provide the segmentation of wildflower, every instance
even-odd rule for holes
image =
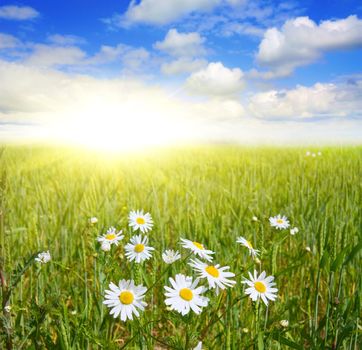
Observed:
[[[316,157],[316,154],[314,153],[312,153],[312,157]]]
[[[229,266],[222,267],[221,268],[219,264],[215,265],[209,265],[197,259],[194,260],[191,260],[190,266],[195,268],[198,273],[200,278],[206,278],[209,284],[209,288],[213,289],[216,288],[216,292],[218,293],[219,288],[223,290],[227,287],[232,287],[236,282],[233,280],[228,279],[235,276],[233,272],[225,271],[229,269]]]
[[[198,242],[185,239],[181,238],[182,243],[181,243],[184,248],[189,249],[195,254],[204,259],[208,261],[212,261],[212,259],[213,259],[211,255],[215,253],[214,252],[210,250],[206,250],[204,247],[204,245]]]
[[[307,252],[311,252],[311,248],[308,246],[306,246],[305,249]]]
[[[4,308],[4,310],[8,313],[10,313],[12,308],[10,305],[6,305]]]
[[[289,227],[290,225],[290,224],[286,216],[281,216],[279,213],[278,215],[274,217],[270,217],[269,220],[271,226],[276,228],[277,229],[285,229]]]
[[[247,328],[243,328],[242,331],[244,333],[248,333],[249,331],[249,329]]]
[[[249,255],[253,256],[255,258],[259,254],[259,250],[254,249],[250,241],[246,240],[244,237],[240,236],[241,237],[238,237],[236,242],[241,244],[247,248],[248,248],[249,252]]]
[[[168,278],[173,288],[166,286],[164,287],[166,291],[165,294],[166,298],[164,303],[169,306],[174,310],[182,314],[183,316],[189,313],[191,308],[197,315],[201,313],[203,307],[207,306],[209,299],[200,295],[206,290],[203,286],[197,287],[199,280],[192,281],[192,277],[189,277],[182,274],[176,274],[175,279],[171,278]]]
[[[98,237],[97,240],[99,242],[103,245],[104,242],[106,242],[110,245],[114,244],[118,246],[119,241],[121,241],[124,237],[124,235],[122,235],[122,230],[121,230],[117,233],[115,228],[114,227],[110,227],[104,235]]]
[[[309,152],[308,150],[306,153],[306,156],[310,156],[311,154],[310,150]]]
[[[193,350],[202,350],[202,341],[199,341],[197,345]]]
[[[101,249],[104,251],[110,251],[111,247],[111,244],[109,242],[105,241],[103,241],[101,245]]]
[[[260,298],[261,298],[266,305],[268,305],[268,299],[274,301],[277,297],[275,294],[279,289],[272,287],[276,284],[273,282],[274,278],[273,276],[266,277],[266,274],[264,270],[258,277],[257,275],[257,271],[254,270],[254,276],[249,272],[250,281],[244,277],[244,281],[241,283],[247,284],[248,288],[244,291],[248,295],[250,295],[251,300],[255,301]]]
[[[92,217],[89,219],[89,223],[93,225],[94,224],[98,223],[98,221],[97,217]]]
[[[299,232],[299,229],[296,227],[295,227],[291,229],[290,232],[291,235],[294,235]]]
[[[139,210],[135,211],[131,211],[129,214],[129,226],[133,228],[133,232],[139,229],[143,233],[147,233],[147,232],[152,230],[153,225],[153,221],[150,213],[143,213],[143,210]]]
[[[281,320],[280,323],[281,326],[285,328],[287,328],[289,325],[289,321],[287,320]]]
[[[319,150],[317,153],[318,156],[321,156],[322,154]]]
[[[150,259],[152,255],[151,252],[155,249],[152,247],[147,246],[148,241],[148,237],[147,236],[143,237],[143,239],[141,235],[135,235],[130,239],[130,243],[128,243],[125,247],[126,254],[125,252],[125,254],[130,261],[136,260],[134,262],[139,263],[145,260],[146,260]]]
[[[253,216],[252,219],[252,221],[257,222],[258,220],[259,219],[255,216]]]
[[[180,259],[181,257],[180,253],[178,251],[170,250],[165,250],[162,255],[163,261],[167,264],[171,264]]]
[[[111,282],[109,285],[109,290],[105,290],[105,299],[102,303],[108,306],[107,307],[111,308],[110,314],[116,319],[120,314],[121,321],[125,321],[128,319],[133,320],[133,314],[137,317],[139,317],[138,309],[143,311],[145,306],[148,305],[143,301],[147,288],[141,285],[135,286],[134,281],[132,280],[120,280],[118,286]]]
[[[39,253],[35,259],[35,261],[40,262],[40,263],[44,264],[48,263],[51,259],[51,256],[49,250],[48,251]]]

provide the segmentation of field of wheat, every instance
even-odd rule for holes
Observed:
[[[361,199],[362,147],[308,149],[304,148],[250,148],[219,145],[110,155],[63,148],[9,146],[2,149],[0,161],[0,259],[1,287],[0,349],[195,349],[220,349],[359,349],[362,343],[361,299],[362,281],[362,232]],[[143,288],[142,301],[148,305],[126,320],[111,315],[112,308],[104,303],[112,282],[119,287],[119,280],[132,281]],[[191,309],[183,314],[165,302],[173,280],[178,273],[198,280],[198,287],[189,287],[188,293],[176,295],[186,303],[197,295],[196,289],[203,285],[200,310]],[[225,288],[212,288],[209,283],[192,264],[191,260],[204,264],[215,278],[219,275],[218,268],[227,266],[233,274]],[[129,225],[129,213],[138,210],[149,213],[153,221],[151,229],[143,231]],[[265,270],[265,276],[274,276],[274,298],[264,298],[266,282],[250,282],[255,269],[257,278]],[[147,260],[131,261],[129,253],[137,244],[154,248]],[[180,259],[165,261],[162,255],[167,248],[180,252]],[[122,308],[133,302],[134,296],[120,293],[118,302]],[[289,223],[285,228],[271,225],[270,218],[278,216]],[[246,292],[250,286],[260,292],[254,302]],[[110,226],[115,228],[111,232],[112,243],[104,243]],[[130,242],[134,234],[149,241]],[[186,239],[201,249],[187,249]],[[207,250],[214,252],[208,261]]]

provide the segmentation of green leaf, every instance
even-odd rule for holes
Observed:
[[[286,345],[291,348],[299,350],[303,350],[304,349],[303,346],[299,345],[296,343],[284,337],[279,334],[274,334],[273,337],[273,339],[277,341],[281,344]]]
[[[345,265],[349,263],[355,256],[360,251],[358,250],[362,249],[362,241],[360,242],[354,247],[345,260],[343,264]]]

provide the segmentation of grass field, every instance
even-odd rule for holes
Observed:
[[[4,147],[0,161],[1,188],[0,197],[1,276],[2,282],[1,349],[154,349],[193,349],[201,340],[205,349],[360,349],[362,342],[361,299],[362,283],[362,233],[361,199],[362,147],[322,148],[322,156],[306,157],[306,148],[243,148],[228,146],[212,146],[109,156],[62,148]],[[199,316],[193,313],[183,316],[166,308],[163,285],[169,285],[168,278],[178,273],[196,276],[187,262],[190,253],[179,245],[180,237],[200,242],[215,252],[214,262],[228,266],[235,274],[236,285],[217,295],[212,290],[205,293],[211,300]],[[149,304],[139,318],[125,322],[113,318],[103,303],[105,290],[111,281],[131,278],[149,288],[144,299]],[[128,225],[128,212],[137,209],[143,209],[153,215],[154,229],[148,234],[151,246],[155,248],[152,259],[140,264],[129,263],[124,254],[124,246],[133,234]],[[274,276],[279,297],[267,307],[261,301],[256,303],[244,294],[245,285],[240,282],[254,269]],[[124,230],[125,239],[109,252],[102,251],[96,238],[111,226]],[[277,230],[269,225],[269,218],[278,214],[286,215],[299,232],[293,236],[288,230]],[[167,248],[180,250],[183,259],[166,266],[161,257],[162,251]],[[236,242],[237,236],[244,236],[260,251],[259,262],[250,257],[247,249]],[[50,250],[52,260],[46,264],[34,263],[34,254]],[[89,225],[89,217],[98,217],[98,224]],[[289,324],[282,326],[280,320],[288,320]]]

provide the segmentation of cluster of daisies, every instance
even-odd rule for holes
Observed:
[[[316,153],[308,151],[307,150],[306,155],[307,157],[311,156],[312,157],[320,156],[323,154],[319,151]]]
[[[190,258],[188,264],[195,272],[196,278],[179,273],[169,279],[169,285],[164,286],[165,304],[168,310],[173,310],[184,316],[190,312],[200,314],[209,303],[209,298],[204,295],[209,291],[219,294],[220,290],[233,287],[236,283],[234,279],[235,275],[228,266],[222,266],[213,262],[215,252],[206,248],[203,243],[181,238],[180,245],[189,251]],[[147,305],[144,300],[148,289],[142,285],[136,285],[133,280],[120,280],[118,285],[111,282],[107,291],[106,289],[104,304],[111,309],[110,313],[115,318],[119,317],[123,321],[132,320],[134,316],[138,317],[140,312],[144,310]],[[153,227],[153,221],[150,213],[144,214],[143,210],[129,212],[129,226],[135,231],[140,230],[141,234],[135,234],[124,247],[126,256],[129,261],[136,263],[140,263],[151,258],[155,248],[148,246],[148,233]],[[259,275],[255,269],[253,273],[249,272],[249,278],[244,278],[242,283],[246,285],[245,293],[254,301],[261,299],[267,306],[270,300],[275,302],[278,290],[275,286],[274,277],[268,276],[264,270]],[[109,251],[112,245],[118,245],[124,237],[122,231],[118,231],[112,226],[105,234],[97,238],[103,251]],[[285,216],[278,215],[269,219],[270,225],[278,229],[288,229],[291,225]],[[178,251],[166,250],[162,254],[163,261],[167,264],[171,264],[180,259],[181,255]],[[260,251],[254,248],[251,242],[243,237],[238,237],[237,242],[247,248],[251,257],[257,259]],[[297,233],[299,229],[293,228],[291,234]],[[253,217],[253,221],[258,221],[257,217]]]

